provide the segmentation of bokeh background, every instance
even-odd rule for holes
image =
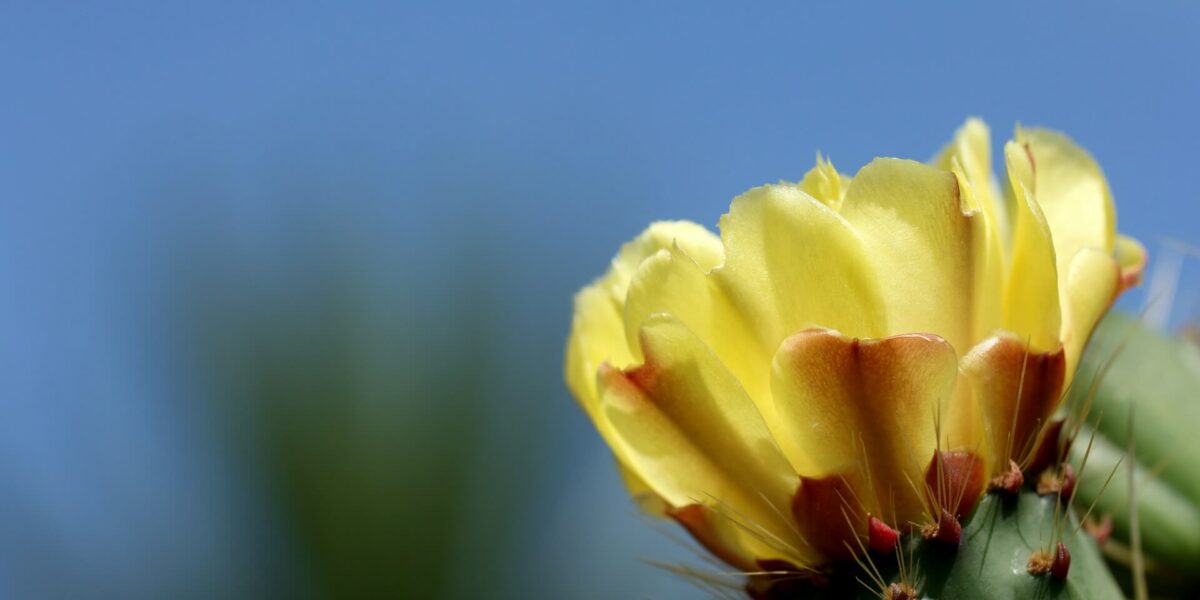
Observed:
[[[850,173],[878,154],[928,159],[969,114],[986,118],[1000,142],[1017,122],[1052,126],[1070,133],[1100,160],[1117,198],[1122,229],[1158,249],[1162,240],[1200,245],[1200,197],[1194,181],[1200,156],[1200,5],[1188,1],[940,4],[764,2],[718,5],[689,2],[485,3],[5,3],[0,9],[0,513],[0,598],[398,597],[403,598],[677,598],[697,595],[685,583],[639,560],[687,558],[687,552],[636,515],[597,437],[563,387],[561,363],[574,291],[602,272],[617,246],[654,219],[687,218],[712,226],[735,194],[760,183],[802,177],[819,150]],[[1195,288],[1177,288],[1175,308],[1197,309]]]

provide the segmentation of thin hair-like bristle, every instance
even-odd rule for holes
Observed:
[[[1080,463],[1080,468],[1076,476],[1077,480],[1082,477],[1087,467],[1091,452],[1093,448],[1095,439],[1098,433],[1100,424],[1103,422],[1104,413],[1102,410],[1097,417],[1096,425],[1092,430],[1091,434],[1083,456]],[[1071,496],[1068,499],[1068,507],[1070,506],[1078,490],[1079,486],[1077,484]]]
[[[1127,451],[1129,458],[1129,493],[1130,535],[1131,547],[1133,555],[1132,574],[1134,586],[1134,595],[1136,600],[1145,600],[1149,597],[1145,575],[1145,558],[1141,543],[1140,525],[1136,500],[1136,446],[1134,434],[1135,427],[1134,408],[1131,404],[1128,419],[1129,445]]]
[[[690,553],[700,560],[718,570],[726,567],[722,562],[698,544],[693,538],[680,535],[665,526],[665,522],[651,517],[643,512],[639,511],[644,522],[661,535]]]
[[[1031,336],[1027,336],[1022,352],[1022,361],[1015,401],[1006,443],[1006,458],[1012,459],[1013,455],[1012,452],[1015,441],[1015,436],[1019,411],[1023,394],[1029,355],[1029,345],[1031,341]]]
[[[721,516],[727,519],[736,526],[786,557],[799,568],[806,570],[813,570],[802,557],[803,553],[791,544],[781,538],[765,526],[756,522],[724,501],[711,494],[706,494],[718,505],[710,507]],[[806,541],[803,537],[799,537],[801,541]]]
[[[867,512],[867,508],[860,497],[857,494],[854,488],[845,477],[844,475],[838,475],[838,477],[850,493],[851,497],[862,512]],[[855,507],[849,503],[848,499],[843,496],[840,491],[837,491],[839,498],[842,502],[844,508],[854,509]]]
[[[967,488],[969,484],[969,479],[964,478],[957,494],[955,502],[953,506],[960,507]],[[979,461],[979,453],[981,440],[977,440],[976,445],[972,451],[969,472],[973,472],[976,462]]]
[[[1100,368],[1094,373],[1086,395],[1082,401],[1083,405],[1071,425],[1070,433],[1066,436],[1069,441],[1067,445],[1075,440],[1092,408],[1095,398],[1099,391],[1099,387],[1117,359],[1121,356],[1136,332],[1139,320],[1135,319],[1128,324],[1125,331],[1110,355],[1102,362]]]
[[[922,494],[915,483],[909,475],[905,472],[904,476],[913,492],[917,497],[922,499],[921,504],[926,513],[926,515],[931,521],[936,519],[932,516],[936,513],[927,506],[926,498],[932,498],[933,492],[926,481],[922,483],[927,493]],[[910,522],[909,523],[910,526],[920,527],[920,524]]]
[[[1026,440],[1019,455],[1022,459],[1018,461],[1018,466],[1023,470],[1029,467],[1032,462],[1034,450],[1038,441],[1044,430],[1045,423],[1040,415],[1034,421],[1033,434]]]
[[[898,568],[898,574],[900,582],[908,585],[917,591],[923,582],[914,574],[919,572],[918,563],[915,561],[913,545],[900,543],[896,548],[896,552]],[[907,546],[908,556],[906,561],[904,551],[904,546]]]
[[[859,567],[871,577],[881,587],[885,586],[883,577],[881,573],[875,565],[870,555],[862,541],[858,535],[852,535],[861,553],[856,553],[854,549],[847,541],[843,540],[844,544]],[[848,512],[843,507],[842,514],[847,524],[853,533],[854,526]],[[867,561],[865,565],[863,559]]]
[[[758,491],[761,498],[772,510],[777,516],[789,526],[789,528],[803,544],[811,549],[811,544],[802,533],[796,523],[794,518],[786,515],[778,508],[774,502],[769,499],[765,493]]]
[[[867,480],[869,492],[872,498],[878,503],[880,497],[873,478],[873,474],[867,452],[865,442],[861,431],[857,433],[858,446],[861,451],[863,461],[861,467],[865,474]],[[870,508],[864,505],[863,508],[869,512]]]
[[[1093,510],[1099,500],[1103,495],[1118,469],[1128,456],[1128,454],[1125,454],[1120,457],[1107,477],[1099,492],[1093,500],[1088,509],[1080,519],[1075,529],[1076,534]]]
[[[947,493],[946,489],[946,476],[941,444],[942,438],[942,426],[941,403],[935,404],[934,415],[935,445],[935,459],[937,470],[937,475],[938,489],[933,492],[937,498],[937,511],[934,518],[935,522],[947,505],[949,498],[945,497]]]

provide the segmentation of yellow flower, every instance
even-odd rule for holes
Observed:
[[[607,274],[578,293],[565,367],[567,384],[610,447],[630,488],[646,508],[674,517],[716,556],[747,572],[785,563],[788,568],[813,568],[876,539],[875,533],[925,523],[931,536],[968,512],[989,481],[1003,488],[1005,476],[1025,467],[1073,375],[1080,353],[1097,321],[1121,291],[1137,282],[1145,257],[1139,244],[1116,234],[1112,197],[1094,159],[1065,136],[1051,131],[1019,128],[1004,150],[1006,194],[992,175],[989,131],[972,118],[931,165],[890,158],[875,159],[850,179],[823,159],[799,182],[757,187],[736,198],[719,223],[720,237],[690,222],[658,222],[620,249]]]

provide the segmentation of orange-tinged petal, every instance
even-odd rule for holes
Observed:
[[[619,365],[631,364],[634,360],[626,345],[620,305],[614,298],[605,281],[606,277],[576,294],[572,330],[568,343],[564,367],[566,381],[573,395],[604,434],[605,430],[598,416],[599,397],[596,388],[596,373],[603,362]]]
[[[984,459],[977,454],[969,451],[955,450],[935,452],[927,468],[924,482],[934,518],[945,511],[956,519],[963,519],[970,513],[979,497],[983,493],[986,482],[986,465]]]
[[[1144,247],[1135,239],[1118,234],[1114,252],[1121,269],[1121,277],[1120,292],[1140,284],[1147,261],[1147,253]]]
[[[1022,339],[1028,339],[1031,346],[1038,351],[1054,350],[1058,345],[1061,321],[1058,274],[1056,266],[1055,249],[1050,230],[1033,195],[1034,167],[1026,147],[1010,142],[1004,147],[1010,185],[1014,200],[1015,217],[1011,259],[1005,279],[1005,302],[1004,329],[1015,333]]]
[[[769,531],[784,542],[773,545],[761,542],[774,553],[763,556],[767,548],[759,548],[755,558],[776,558],[809,561],[801,542],[784,516],[796,476],[774,442],[755,407],[736,380],[693,333],[667,314],[648,319],[640,332],[646,364],[624,371],[605,366],[601,369],[599,381],[602,409],[612,428],[614,441],[626,466],[674,508],[701,502],[750,529]]]
[[[855,491],[865,510],[896,524],[919,519],[925,510],[920,486],[929,460],[936,448],[935,419],[953,392],[958,375],[955,350],[942,339],[932,335],[912,334],[877,340],[854,340],[831,330],[808,330],[790,337],[781,345],[773,364],[773,397],[781,422],[780,444],[789,455],[798,453],[822,468],[817,472],[801,474],[815,478],[859,473],[866,486]]]
[[[623,322],[627,288],[632,274],[645,259],[663,248],[677,248],[705,264],[714,265],[724,260],[719,239],[700,225],[684,221],[654,223],[633,240],[622,246],[606,274],[576,294],[571,333],[567,344],[564,373],[567,385],[606,441],[611,437],[607,421],[599,412],[599,398],[596,387],[596,375],[602,362],[622,367],[638,362],[639,358],[629,351]]]
[[[1063,438],[1063,431],[1066,420],[1061,418],[1052,420],[1045,429],[1035,451],[1029,457],[1025,470],[1035,477],[1046,469],[1061,464],[1064,458],[1065,442]]]
[[[1046,427],[1061,398],[1064,387],[1066,362],[1065,352],[1062,348],[1049,352],[1038,352],[1008,334],[1000,334],[984,340],[961,360],[962,372],[969,382],[984,419],[987,455],[989,462],[989,478],[1008,470],[1010,458],[1020,464],[1026,461],[1036,447],[1039,436]]]
[[[791,504],[792,514],[809,543],[827,559],[839,559],[848,558],[860,549],[855,538],[866,538],[868,522],[868,512],[858,499],[858,495],[868,489],[855,471],[816,478],[803,477]]]
[[[759,570],[757,562],[744,537],[744,531],[727,517],[716,510],[703,504],[696,503],[667,511],[668,515],[686,529],[699,544],[719,559],[733,567],[745,572],[754,572]]]
[[[650,315],[665,313],[670,314],[698,336],[733,374],[761,410],[774,410],[769,401],[770,353],[763,349],[753,329],[722,288],[693,260],[676,247],[662,250],[642,263],[630,283],[625,310],[624,324],[627,338],[633,342],[633,350],[640,360],[641,351],[636,332]],[[763,414],[769,422],[771,415]]]

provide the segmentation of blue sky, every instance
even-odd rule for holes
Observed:
[[[239,547],[241,532],[194,524],[221,522],[246,493],[215,425],[196,426],[194,373],[186,366],[170,283],[182,256],[198,247],[240,264],[248,286],[288,286],[280,266],[314,261],[304,237],[309,228],[333,228],[367,250],[364,269],[395,274],[396,285],[432,323],[450,323],[448,270],[468,263],[489,273],[489,295],[478,299],[502,315],[495,356],[483,368],[495,380],[484,447],[504,447],[532,414],[541,415],[547,445],[563,451],[514,471],[544,491],[537,506],[516,508],[510,520],[531,533],[503,570],[515,595],[534,577],[533,560],[554,557],[565,572],[601,580],[628,567],[620,536],[571,563],[551,550],[580,535],[572,505],[633,536],[642,535],[615,485],[604,466],[580,476],[579,465],[604,465],[604,451],[561,387],[559,371],[572,291],[600,272],[617,246],[653,219],[688,218],[713,226],[735,194],[760,183],[801,177],[819,150],[851,172],[878,154],[928,159],[968,115],[984,117],[1000,143],[1016,122],[1063,129],[1098,157],[1117,199],[1121,229],[1151,243],[1162,236],[1200,244],[1200,198],[1190,181],[1200,149],[1199,5],[1181,2],[1017,2],[928,5],[909,3],[512,3],[132,3],[102,7],[38,3],[0,8],[0,279],[0,380],[8,391],[9,417],[0,423],[0,472],[16,491],[0,515],[0,530],[48,551],[80,586],[106,581],[116,592],[171,590],[169,583],[135,580],[145,560],[161,561],[165,573],[220,572],[222,548]],[[0,594],[16,594],[37,583],[0,566]],[[510,473],[481,457],[477,471]]]

